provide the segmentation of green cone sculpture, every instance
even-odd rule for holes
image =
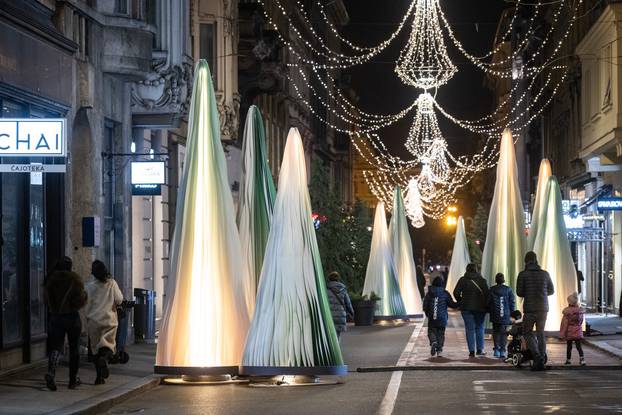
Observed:
[[[548,271],[553,282],[555,291],[554,295],[548,297],[549,307],[545,330],[550,331],[558,331],[561,323],[562,311],[567,305],[567,297],[577,291],[577,278],[563,215],[562,200],[559,185],[555,176],[551,176],[548,180],[542,207],[543,212],[534,244],[534,251],[543,270]]]
[[[389,241],[384,203],[379,202],[376,207],[371,247],[363,290],[363,294],[369,296],[374,291],[380,298],[376,305],[376,317],[388,319],[393,318],[401,318],[405,316],[406,312],[397,277],[397,273],[394,260]]]
[[[253,315],[255,305],[257,288],[261,271],[273,213],[275,194],[275,189],[271,173],[268,164],[265,142],[265,132],[262,117],[258,108],[254,105],[249,108],[246,120],[243,138],[242,155],[242,176],[240,182],[239,203],[237,215],[237,222],[242,248],[242,257],[247,259],[247,279],[244,283],[244,289],[249,316]]]
[[[449,292],[452,293],[459,278],[463,276],[466,270],[467,265],[470,263],[470,258],[463,216],[459,216],[458,220],[452,254],[447,281],[446,287]]]
[[[399,285],[407,315],[416,316],[423,316],[422,303],[417,284],[415,264],[413,256],[412,243],[408,228],[408,223],[406,217],[404,203],[400,187],[399,186],[394,189],[393,214],[390,222],[389,229],[391,248],[395,262]]]
[[[526,246],[523,205],[521,200],[514,146],[511,131],[505,130],[502,136],[500,147],[500,153],[496,175],[496,181],[493,199],[490,210],[482,262],[482,275],[489,280],[489,284],[493,284],[496,273],[503,273],[508,284],[515,290],[515,283],[518,273],[523,269],[524,257]]]
[[[202,59],[196,66],[189,120],[186,159],[177,201],[176,222],[172,245],[170,290],[158,342],[155,372],[162,374],[177,374],[192,375],[236,373],[242,356],[243,345],[250,324],[242,288],[246,270],[243,265],[240,242],[234,216],[234,206],[227,176],[225,157],[220,139],[219,117],[209,67]]]
[[[546,192],[548,184],[548,179],[552,176],[552,171],[550,163],[548,159],[543,159],[540,164],[538,178],[533,214],[532,213],[531,224],[528,236],[528,249],[533,250],[539,224],[543,221],[543,215],[545,211],[544,205],[545,205]]]
[[[316,239],[308,190],[304,149],[298,129],[292,128],[288,136],[279,177],[279,183],[272,224],[270,231],[259,284],[256,306],[245,347],[241,372],[248,375],[319,375],[323,374],[346,375],[347,368],[344,364],[329,306],[324,275]]]

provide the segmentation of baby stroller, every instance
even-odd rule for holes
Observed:
[[[528,348],[527,343],[525,336],[521,334],[518,334],[513,337],[508,346],[508,360],[513,366],[517,368],[521,368],[523,364],[533,365],[533,357],[531,352]],[[547,354],[545,354],[543,363],[546,364],[548,359]]]

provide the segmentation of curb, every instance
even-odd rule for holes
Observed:
[[[592,341],[591,339],[585,338],[584,337],[584,342],[587,346],[609,355],[609,356],[617,359],[622,360],[622,355],[618,352],[615,351],[620,349],[609,346],[602,345]]]
[[[89,398],[76,403],[69,406],[49,413],[49,415],[89,415],[101,413],[124,401],[134,397],[156,387],[160,384],[160,378],[150,375],[126,384],[94,397]]]
[[[357,372],[362,373],[371,373],[409,371],[500,371],[521,370],[530,371],[528,366],[518,369],[510,365],[504,366],[469,366],[463,365],[461,366],[398,366],[376,367],[367,367],[357,368]],[[605,365],[583,366],[563,366],[546,366],[546,371],[564,371],[573,370],[584,371],[605,370],[609,371],[614,370],[622,370],[622,366],[618,365]]]

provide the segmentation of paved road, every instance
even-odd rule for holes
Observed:
[[[489,414],[590,413],[622,413],[622,371],[552,371],[541,373],[513,370],[460,371],[421,370],[413,372],[404,372],[400,377],[390,372],[378,373],[350,373],[345,385],[283,388],[253,388],[237,385],[210,386],[161,386],[110,410],[108,414],[156,414],[171,415],[194,414],[221,414],[225,415],[266,414],[282,415],[331,414],[346,415],[379,414]],[[346,334],[342,340],[344,356],[352,371],[361,366],[376,366],[395,365],[410,339],[414,325],[354,329]],[[379,412],[382,403],[383,412]]]

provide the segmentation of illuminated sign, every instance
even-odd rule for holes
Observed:
[[[153,196],[157,196],[161,195],[161,184],[132,184],[132,195]]]
[[[582,215],[580,213],[580,202],[577,200],[562,200],[562,208],[564,217],[564,221],[567,229],[575,229],[584,228],[583,224],[584,220]]]
[[[157,184],[165,184],[165,165],[163,161],[153,161],[151,162],[131,162],[131,183],[134,185],[144,185],[148,184],[152,185]]]
[[[622,197],[608,197],[604,198],[599,198],[597,201],[597,208],[599,211],[618,210],[622,210]]]
[[[0,157],[50,156],[63,157],[66,155],[66,136],[65,119],[18,119],[0,118]]]

